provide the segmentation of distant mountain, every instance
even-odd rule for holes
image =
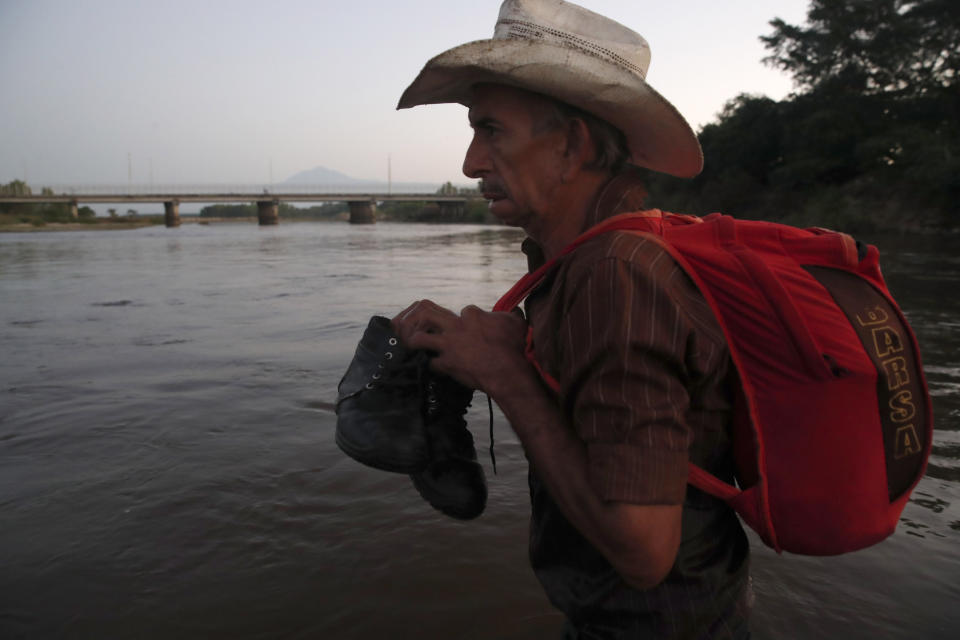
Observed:
[[[422,182],[394,182],[389,185],[387,181],[379,180],[358,179],[328,168],[318,166],[312,169],[297,173],[279,184],[302,187],[320,187],[329,192],[358,193],[435,193],[440,187],[442,183]]]
[[[332,184],[340,185],[353,184],[373,184],[379,182],[377,181],[354,178],[337,171],[320,166],[311,169],[302,171],[285,180],[283,184],[309,184],[313,185]]]

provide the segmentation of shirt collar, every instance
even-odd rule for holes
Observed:
[[[581,233],[610,217],[623,213],[642,210],[647,193],[643,178],[644,172],[636,167],[629,166],[610,179],[600,191],[594,203],[586,215]],[[532,239],[528,237],[522,242],[521,250],[527,257],[529,270],[533,271],[545,262],[542,248]]]

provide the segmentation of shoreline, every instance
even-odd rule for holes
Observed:
[[[0,233],[32,232],[65,232],[90,230],[99,231],[127,230],[148,227],[155,227],[166,228],[163,222],[132,221],[112,222],[93,222],[92,223],[70,222],[48,222],[43,225],[36,226],[31,223],[0,224]],[[241,224],[257,226],[259,220],[255,217],[207,218],[181,218],[181,226],[192,225],[202,225]],[[319,220],[296,218],[281,219],[280,224],[349,224],[346,219]],[[381,222],[396,222],[414,224],[420,224],[420,221],[392,220],[385,220]],[[460,222],[450,222],[450,224],[457,224]],[[484,224],[482,223],[466,223],[471,224]]]
[[[48,222],[41,226],[37,226],[30,223],[18,223],[6,225],[0,225],[0,233],[21,232],[50,232],[96,230],[126,230],[152,226],[159,226],[148,222],[124,222],[94,223],[64,223]]]
[[[96,222],[92,223],[70,222],[48,222],[40,226],[27,223],[0,224],[0,233],[34,233],[92,231],[114,231],[138,229],[148,227],[157,227],[164,228],[163,222],[151,222],[145,221]],[[960,234],[960,227],[946,227],[942,228],[926,227],[915,227],[904,229],[896,229],[878,228],[869,233],[858,233],[857,236],[888,235],[904,235],[917,236],[946,235],[950,236]],[[257,217],[223,218],[197,218],[181,219],[181,225],[257,224]],[[320,224],[339,223],[346,223],[346,220],[326,220],[286,219],[280,224],[314,223]],[[392,220],[388,222],[419,224],[413,221]]]
[[[0,233],[23,232],[52,232],[93,230],[98,231],[129,230],[147,227],[165,227],[163,222],[144,221],[125,221],[115,222],[111,221],[95,222],[47,222],[42,225],[36,225],[29,223],[0,224]],[[243,223],[257,223],[257,218],[190,218],[181,220],[181,225],[196,224],[206,225],[238,222]]]

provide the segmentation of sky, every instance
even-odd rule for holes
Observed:
[[[22,178],[32,185],[221,184],[235,185],[280,182],[299,172],[321,165],[357,178],[381,180],[405,181],[470,183],[459,171],[470,136],[464,106],[438,105],[395,111],[398,97],[428,59],[452,46],[492,36],[499,0],[355,0],[336,2],[328,0],[151,0],[0,0],[0,184]],[[768,22],[777,16],[793,24],[804,23],[808,0],[581,0],[580,4],[629,26],[649,40],[652,56],[647,81],[678,108],[696,130],[714,120],[726,101],[744,92],[780,99],[792,90],[791,78],[761,62],[766,53],[758,37],[772,32]]]

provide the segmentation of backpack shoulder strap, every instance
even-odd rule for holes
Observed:
[[[607,219],[583,233],[564,249],[561,254],[519,280],[493,307],[493,311],[510,311],[521,303],[555,267],[560,257],[567,255],[584,243],[602,234],[614,231],[624,231],[647,234],[649,238],[655,241],[675,260],[703,291],[704,287],[695,271],[679,251],[663,238],[666,228],[703,224],[705,219],[694,216],[666,213],[656,209],[620,214]],[[688,464],[689,482],[702,491],[729,502],[736,499],[741,493],[739,489],[723,481],[691,462]],[[548,386],[555,392],[559,391],[559,384],[536,360],[533,345],[532,329],[528,329],[525,354]],[[715,302],[708,297],[708,303],[715,309]]]
[[[589,229],[564,248],[558,256],[548,261],[537,269],[527,274],[516,283],[507,293],[503,295],[493,307],[493,311],[509,311],[521,304],[524,300],[555,267],[560,258],[567,255],[584,243],[604,233],[620,230],[647,232],[661,236],[664,216],[674,214],[665,214],[659,210],[654,209],[645,211],[624,213],[612,217]]]

